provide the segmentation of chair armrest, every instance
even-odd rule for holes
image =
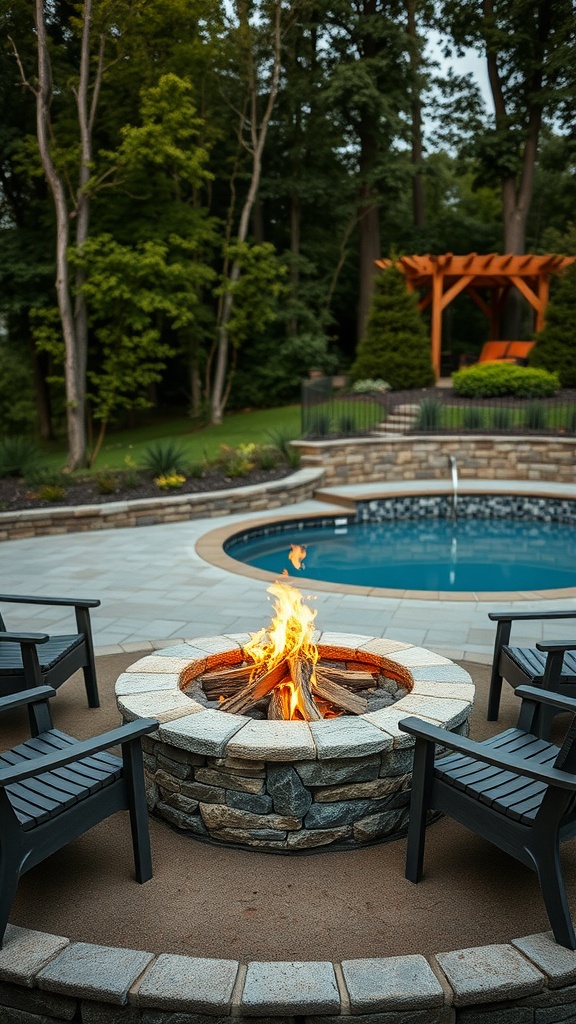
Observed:
[[[537,642],[535,645],[537,649],[543,652],[553,653],[562,651],[564,652],[571,650],[576,650],[576,641],[572,641],[563,643],[555,642]]]
[[[559,695],[551,691],[527,685],[521,685],[515,689],[515,694],[521,698],[554,707],[576,715],[576,697],[571,697]]]
[[[0,642],[10,642],[22,644],[32,644],[36,645],[46,643],[49,639],[49,635],[38,633],[14,633],[5,631],[0,633]]]
[[[483,763],[507,770],[515,774],[564,789],[576,790],[576,776],[550,767],[538,767],[532,764],[528,766],[527,761],[503,752],[495,753],[495,748],[456,735],[439,727],[434,726],[415,717],[409,717],[398,722],[399,729],[427,742],[440,745],[454,751],[470,756]]]
[[[576,611],[526,612],[512,612],[506,612],[488,613],[489,620],[500,622],[511,622],[517,620],[538,620],[568,618],[576,618]]]
[[[12,710],[19,707],[29,705],[52,697],[56,695],[56,690],[49,686],[39,686],[30,689],[21,691],[17,693],[4,697],[0,698],[0,713]]]
[[[0,601],[16,603],[78,607],[89,608],[98,607],[101,603],[99,599],[84,599],[66,598],[40,597],[20,595],[14,595],[0,594]]]
[[[61,751],[51,754],[46,754],[4,769],[0,769],[0,789],[7,786],[61,767],[112,747],[130,742],[156,730],[159,724],[157,720],[149,719],[141,719],[126,724],[88,740],[78,741]]]

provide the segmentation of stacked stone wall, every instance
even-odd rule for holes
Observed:
[[[324,469],[324,486],[331,486],[372,482],[382,483],[424,479],[447,479],[449,471],[449,456],[456,457],[460,479],[548,481],[573,484],[576,479],[576,439],[532,437],[462,436],[363,438],[335,441],[309,441],[293,442],[302,455],[302,465]]]

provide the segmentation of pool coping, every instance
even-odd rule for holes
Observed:
[[[356,585],[352,586],[320,580],[305,576],[289,576],[291,581],[321,592],[328,592],[368,597],[462,602],[469,601],[489,602],[504,601],[547,601],[576,597],[576,587],[526,591],[429,591],[372,587]],[[292,517],[289,512],[279,515],[247,519],[241,523],[223,525],[208,532],[198,539],[195,546],[196,553],[207,562],[227,572],[270,583],[278,579],[278,574],[246,565],[229,556],[224,549],[224,544],[235,535],[251,529],[284,522],[293,518],[299,521],[322,518],[332,518],[351,514],[350,500],[339,509],[337,493],[333,493],[330,510],[302,513]],[[405,490],[394,488],[393,497],[414,497],[420,494],[428,496],[447,493],[440,487],[437,492],[423,487],[421,491],[412,487]],[[383,487],[379,493],[371,491],[370,499],[391,497],[390,491]],[[488,484],[484,492],[515,495],[513,487],[506,491],[501,488],[491,490]],[[354,495],[354,502],[368,499],[360,492]],[[461,488],[460,494],[476,494],[477,490]],[[550,497],[549,493],[535,491],[534,497]],[[567,499],[573,499],[573,495],[566,494]]]

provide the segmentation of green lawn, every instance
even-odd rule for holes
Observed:
[[[115,433],[106,438],[92,469],[97,472],[106,468],[113,469],[125,468],[125,459],[128,455],[138,464],[146,447],[156,441],[176,440],[188,449],[190,460],[194,462],[216,456],[221,445],[237,446],[246,443],[266,443],[268,431],[281,432],[293,438],[300,436],[300,405],[292,405],[286,407],[235,413],[225,416],[223,425],[194,429],[189,418],[182,416]],[[55,469],[63,467],[66,459],[65,446],[60,442],[56,450],[52,449],[46,455],[46,464]]]

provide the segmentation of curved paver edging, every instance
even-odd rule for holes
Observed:
[[[297,1016],[303,1024],[336,1024],[343,1020],[373,1019],[376,1024],[405,1024],[416,1021],[427,1024],[489,1020],[524,1024],[573,1020],[576,1012],[576,953],[555,944],[550,933],[540,933],[497,944],[438,953],[427,959],[420,954],[336,962],[240,962],[228,959],[201,958],[96,945],[9,925],[0,955],[0,1019],[28,1024],[82,1020],[83,1024],[171,1024],[213,1024],[215,1017],[285,1019]]]
[[[150,525],[161,523],[185,521],[222,515],[271,509],[309,499],[323,480],[325,470],[314,467],[301,469],[280,480],[217,491],[179,495],[175,494],[164,497],[106,502],[99,504],[0,512],[0,541],[75,532]]]
[[[408,821],[413,741],[397,724],[408,715],[417,715],[438,726],[467,733],[475,686],[468,672],[445,657],[409,643],[370,636],[323,631],[314,636],[321,657],[339,662],[368,663],[387,677],[390,692],[405,694],[388,706],[360,714],[312,722],[258,720],[209,708],[183,692],[200,674],[244,663],[244,645],[251,639],[248,633],[201,637],[163,649],[132,664],[116,681],[117,704],[124,719],[157,718],[160,730],[143,740],[149,810],[173,825],[213,843],[294,853],[320,847],[350,849],[405,833]]]

